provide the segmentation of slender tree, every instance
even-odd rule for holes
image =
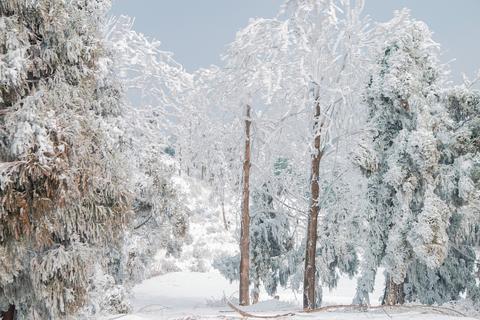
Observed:
[[[241,254],[240,265],[240,281],[239,285],[240,295],[240,305],[249,305],[249,284],[250,280],[249,276],[250,260],[250,212],[249,208],[250,192],[250,178],[251,156],[251,135],[250,131],[251,123],[251,107],[247,104],[245,108],[246,109],[245,118],[245,146],[243,166],[242,195],[241,229],[240,250]]]
[[[243,152],[241,212],[240,269],[240,296],[239,301],[241,305],[249,305],[249,271],[250,267],[249,246],[250,213],[249,213],[251,181],[252,134],[251,128],[255,113],[252,103],[255,102],[259,103],[263,102],[267,107],[276,88],[271,80],[279,69],[269,68],[281,50],[283,38],[282,23],[274,19],[258,19],[251,21],[249,25],[238,33],[235,41],[231,44],[225,57],[226,65],[224,74],[227,80],[224,96],[230,105],[240,105],[243,113],[242,127],[244,128],[243,143],[245,148]]]
[[[309,211],[307,228],[305,262],[303,304],[305,309],[311,309],[315,308],[316,273],[316,257],[317,239],[318,217],[319,212],[320,180],[320,162],[322,157],[321,142],[321,129],[323,125],[320,123],[321,109],[318,94],[315,103],[316,103],[314,121],[314,140],[311,167],[310,189],[311,195],[311,200]]]
[[[296,79],[289,84],[297,88],[288,92],[296,95],[290,98],[298,104],[303,105],[309,117],[307,121],[312,124],[305,136],[308,140],[310,155],[310,200],[306,235],[303,303],[305,310],[312,310],[321,302],[321,295],[315,295],[319,285],[318,269],[316,263],[319,213],[321,209],[321,188],[320,184],[321,164],[327,154],[336,148],[336,142],[349,135],[349,131],[355,128],[349,112],[356,95],[354,88],[358,86],[364,73],[359,58],[367,46],[367,30],[360,16],[363,6],[363,2],[324,0],[291,0],[286,3],[284,11],[287,17],[291,38],[292,50],[289,56],[291,69],[288,77]],[[364,62],[363,66],[369,65]]]

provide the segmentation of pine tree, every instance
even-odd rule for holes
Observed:
[[[125,183],[128,179],[123,169],[124,160],[119,151],[121,147],[121,134],[115,123],[122,110],[121,94],[110,73],[111,61],[102,43],[101,27],[103,16],[109,5],[108,1],[62,1],[58,0],[32,1],[7,0],[0,3],[0,51],[1,56],[0,75],[1,142],[0,146],[1,168],[0,196],[2,204],[0,214],[0,309],[6,311],[11,306],[6,318],[15,313],[15,319],[66,319],[81,307],[86,298],[91,261],[103,256],[101,249],[109,243],[114,244],[122,232],[130,205]]]
[[[251,300],[254,305],[259,301],[260,286],[263,285],[269,295],[272,296],[276,293],[279,286],[285,287],[292,273],[291,265],[287,262],[294,249],[294,241],[289,219],[287,213],[276,208],[274,200],[274,196],[280,196],[282,190],[277,188],[275,184],[270,182],[266,182],[259,188],[254,189],[252,193],[252,201],[250,227],[250,245],[249,250],[250,262],[249,267],[250,281],[253,285],[251,292]],[[238,280],[240,272],[238,262],[240,258],[238,254],[235,256],[219,257],[213,264],[225,277],[231,281]],[[283,165],[275,166],[275,175],[280,175],[282,171],[286,169]]]
[[[322,200],[321,204],[325,211],[320,220],[318,245],[317,246],[317,263],[319,271],[319,279],[321,284],[326,285],[330,288],[336,288],[341,273],[351,277],[355,275],[357,271],[359,263],[357,252],[358,243],[361,238],[359,235],[361,230],[360,215],[360,208],[362,208],[361,193],[366,189],[363,185],[352,183],[352,180],[357,179],[361,181],[355,172],[344,171],[343,174],[333,173],[331,177],[326,177],[322,182]]]
[[[408,12],[399,12],[390,24],[393,28],[385,46],[382,42],[377,66],[368,85],[365,98],[369,108],[370,125],[373,129],[372,138],[373,154],[369,155],[370,160],[363,168],[369,179],[368,197],[370,202],[367,212],[368,230],[362,274],[358,282],[356,303],[368,303],[368,293],[372,291],[376,272],[379,266],[384,266],[386,270],[386,285],[383,303],[389,305],[405,302],[405,282],[409,280],[409,270],[416,261],[430,269],[435,269],[443,263],[448,253],[448,226],[451,213],[446,202],[436,193],[440,171],[439,164],[440,154],[436,132],[442,113],[442,106],[438,98],[442,81],[442,71],[437,61],[437,48],[426,25],[408,18]]]
[[[289,276],[289,270],[285,262],[286,258],[294,248],[292,233],[289,218],[285,213],[275,208],[272,194],[278,194],[281,190],[272,190],[273,186],[266,182],[262,188],[254,192],[252,202],[251,237],[251,276],[254,287],[252,291],[253,303],[257,303],[259,298],[259,291],[260,285],[262,282],[268,294],[272,296],[276,293],[279,285],[285,287]]]
[[[430,268],[423,261],[416,259],[408,269],[408,282],[405,289],[407,301],[419,301],[426,304],[440,304],[459,299],[463,293],[473,301],[478,301],[480,293],[475,274],[477,257],[476,253],[479,243],[479,227],[478,210],[480,202],[480,186],[479,182],[480,162],[479,156],[480,152],[480,93],[465,85],[460,87],[449,88],[443,93],[441,102],[445,107],[441,125],[437,131],[441,153],[439,161],[440,173],[437,182],[436,191],[441,199],[447,203],[451,212],[447,231],[449,244],[447,256],[442,264],[436,268]]]

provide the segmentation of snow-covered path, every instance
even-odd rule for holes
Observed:
[[[222,297],[236,295],[237,291],[237,283],[230,284],[217,272],[200,273],[190,272],[176,272],[153,278],[145,281],[134,289],[133,311],[131,315],[105,317],[101,320],[117,319],[126,320],[159,320],[176,319],[180,320],[215,319],[237,319],[242,317],[221,302]],[[336,312],[305,314],[300,312],[299,301],[291,291],[284,291],[279,293],[281,301],[273,300],[268,300],[244,309],[251,313],[259,315],[274,315],[295,312],[295,316],[283,318],[288,319],[350,320],[354,319],[383,320],[393,319],[398,320],[439,320],[470,319],[466,318],[444,315],[427,310],[423,310],[404,312],[377,310],[378,311],[352,313],[348,312]],[[325,303],[330,304],[334,303],[341,304],[350,302],[351,285],[355,281],[344,279],[344,291],[325,292]]]
[[[204,315],[215,314],[221,309],[227,310],[224,308],[216,308],[210,304],[221,300],[224,294],[228,295],[236,290],[236,284],[230,284],[219,274],[215,272],[207,273],[181,272],[177,272],[154,278],[147,280],[135,288],[134,310],[144,310],[146,315],[152,312],[157,316],[165,315],[165,318],[148,317],[145,319],[159,319],[182,318],[191,317],[195,315]]]

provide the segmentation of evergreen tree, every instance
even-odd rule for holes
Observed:
[[[351,183],[355,179],[362,180],[350,172],[343,172],[343,174],[333,173],[332,178],[337,180],[323,179],[322,182],[323,187],[321,191],[322,197],[321,205],[325,213],[321,216],[319,230],[319,237],[317,247],[317,267],[320,284],[332,288],[336,288],[341,273],[352,277],[356,274],[359,264],[357,252],[358,242],[361,239],[359,235],[360,227],[360,208],[362,208],[362,203],[360,199],[360,195],[366,188],[359,184]],[[321,302],[321,286],[319,286],[317,293]]]
[[[437,180],[436,193],[449,205],[450,217],[447,232],[449,241],[448,254],[444,262],[436,268],[430,268],[417,258],[408,270],[408,282],[405,289],[408,301],[419,301],[426,304],[440,304],[460,298],[463,292],[474,301],[479,301],[480,293],[475,275],[477,258],[476,250],[480,244],[479,240],[480,176],[480,93],[466,86],[448,89],[442,96],[442,104],[446,106],[441,125],[437,132],[441,152],[439,160],[440,173]]]
[[[280,196],[282,190],[277,188],[274,183],[267,182],[253,191],[252,199],[250,237],[250,268],[249,273],[253,288],[251,291],[252,303],[256,304],[259,300],[260,286],[263,285],[269,295],[272,296],[276,293],[279,286],[285,287],[292,273],[291,264],[288,263],[289,256],[294,252],[294,241],[290,224],[289,218],[287,213],[275,207],[274,196]],[[229,281],[239,280],[239,255],[227,257],[221,257],[214,262],[214,267],[218,269]],[[279,175],[286,168],[281,165],[275,167],[275,175]]]
[[[271,297],[275,294],[279,285],[286,286],[289,274],[285,262],[285,258],[293,248],[293,240],[290,229],[288,217],[284,212],[279,211],[274,208],[274,203],[270,188],[268,184],[264,184],[262,188],[254,192],[252,202],[251,235],[251,270],[250,274],[254,287],[252,290],[252,299],[253,303],[257,303],[259,298],[259,292],[260,284],[263,283],[267,292]]]
[[[92,273],[91,262],[103,257],[102,248],[115,242],[121,234],[130,207],[125,184],[128,179],[121,154],[121,134],[115,123],[122,110],[120,91],[111,79],[111,62],[103,45],[100,27],[104,14],[109,6],[108,1],[60,0],[28,1],[9,0],[0,2],[0,87],[1,131],[0,156],[1,160],[0,191],[0,310],[10,310],[3,316],[19,319],[67,319],[85,303],[89,277]]]
[[[367,89],[365,99],[369,107],[370,125],[373,130],[372,137],[373,151],[363,168],[369,178],[368,197],[370,204],[367,210],[367,237],[362,274],[358,282],[356,303],[368,303],[368,293],[372,292],[376,271],[380,265],[386,268],[386,285],[383,303],[388,305],[402,303],[406,300],[404,284],[408,279],[409,269],[416,260],[430,269],[438,268],[444,261],[448,252],[448,236],[447,231],[451,213],[447,204],[437,193],[440,153],[435,135],[442,109],[438,97],[443,74],[437,60],[437,45],[432,41],[430,32],[425,24],[410,19],[405,11],[398,14],[391,23],[392,28],[386,44],[382,43],[377,66],[372,75]]]
[[[438,133],[441,148],[440,165],[440,174],[436,190],[442,200],[448,203],[451,214],[447,231],[449,240],[448,255],[443,264],[435,269],[427,268],[418,261],[408,270],[409,282],[406,289],[408,299],[430,304],[446,302],[459,299],[464,292],[474,301],[479,301],[480,293],[475,275],[476,267],[476,249],[480,244],[479,240],[480,176],[480,93],[466,86],[448,89],[444,95],[443,103],[446,107],[442,125]]]

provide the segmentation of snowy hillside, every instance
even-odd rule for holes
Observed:
[[[189,210],[190,214],[189,219],[189,237],[183,247],[179,257],[167,257],[164,250],[160,250],[156,256],[152,269],[152,273],[162,273],[162,270],[173,271],[207,272],[212,271],[212,263],[215,257],[225,254],[238,252],[237,237],[238,227],[236,218],[233,210],[229,203],[225,204],[226,217],[230,225],[229,230],[225,230],[220,203],[216,201],[211,189],[206,183],[189,177],[175,177],[174,182],[178,188],[185,196],[185,204]]]

